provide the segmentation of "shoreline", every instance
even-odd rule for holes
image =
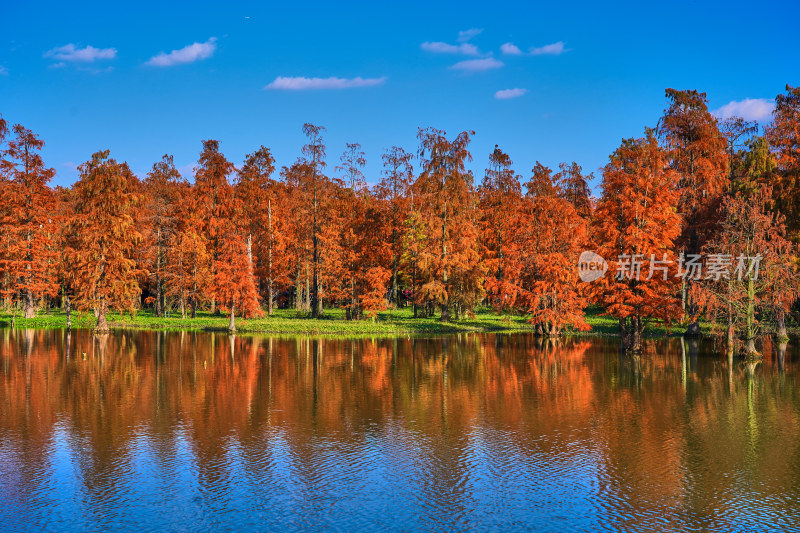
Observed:
[[[272,316],[248,319],[236,318],[236,334],[254,334],[292,336],[391,337],[429,335],[449,335],[463,333],[533,333],[533,328],[523,316],[499,315],[489,308],[479,310],[474,316],[443,323],[438,317],[424,318],[414,318],[410,308],[402,308],[380,312],[375,321],[367,319],[350,321],[344,318],[344,313],[337,309],[326,310],[325,318],[312,319],[305,313],[292,310],[276,310]],[[196,318],[168,317],[156,317],[151,311],[141,311],[133,317],[116,313],[108,313],[108,325],[111,330],[228,332],[228,319],[226,315],[212,315],[206,312],[198,313]],[[590,331],[565,330],[560,338],[593,337],[619,337],[617,321],[590,308],[586,315],[586,320],[592,327]],[[66,314],[60,310],[41,311],[33,319],[15,318],[16,327],[26,329],[66,329]],[[664,325],[652,324],[645,330],[645,338],[678,337],[684,328],[678,323],[668,330]],[[96,318],[90,313],[80,313],[72,312],[72,329],[93,329]],[[4,310],[0,315],[0,328],[11,328],[12,315]],[[711,324],[702,324],[703,335],[711,333]]]

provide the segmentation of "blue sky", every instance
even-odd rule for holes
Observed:
[[[77,178],[76,166],[98,150],[107,148],[142,176],[163,153],[171,153],[188,178],[204,138],[218,139],[226,156],[237,164],[261,144],[271,148],[280,166],[295,161],[305,140],[300,129],[305,121],[325,126],[330,174],[347,142],[360,142],[366,152],[368,182],[380,179],[380,155],[393,144],[415,153],[418,126],[434,126],[454,135],[465,128],[475,130],[472,168],[479,180],[495,143],[511,155],[516,170],[527,177],[536,159],[555,168],[560,161],[575,161],[596,174],[623,137],[640,136],[645,126],[654,126],[666,104],[665,87],[707,91],[711,108],[765,118],[771,101],[787,84],[800,85],[800,4],[796,2],[572,2],[392,3],[274,3],[194,2],[185,4],[88,2],[13,2],[0,4],[0,112],[11,123],[22,123],[44,138],[46,163],[57,169],[56,184],[70,184]]]

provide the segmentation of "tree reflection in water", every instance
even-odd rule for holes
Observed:
[[[709,341],[649,340],[640,358],[620,355],[615,339],[548,340],[526,335],[471,334],[436,338],[361,339],[357,340],[231,336],[208,333],[116,331],[99,337],[82,330],[0,330],[0,500],[0,527],[25,530],[275,528],[515,529],[522,527],[634,530],[697,528],[797,530],[800,525],[800,397],[796,394],[795,345],[765,345],[766,359],[757,367],[719,357]]]

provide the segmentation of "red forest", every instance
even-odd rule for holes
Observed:
[[[204,140],[193,176],[182,176],[167,154],[142,178],[107,151],[99,151],[79,167],[80,179],[69,188],[49,186],[55,173],[40,156],[44,141],[31,131],[0,118],[0,293],[4,307],[31,318],[40,309],[57,306],[95,312],[98,330],[107,330],[106,313],[112,309],[131,312],[148,306],[158,317],[169,311],[192,317],[200,309],[229,314],[232,331],[237,316],[269,315],[286,306],[323,318],[328,308],[342,308],[350,320],[368,319],[390,307],[411,306],[415,316],[459,320],[481,305],[528,317],[534,332],[557,336],[570,329],[588,329],[584,313],[591,304],[619,320],[621,332],[635,350],[647,321],[683,324],[694,334],[702,317],[724,324],[730,341],[738,334],[750,349],[760,327],[771,322],[781,336],[798,297],[797,246],[800,241],[800,88],[789,87],[778,96],[772,122],[763,127],[737,119],[718,120],[708,111],[705,93],[668,89],[665,112],[655,128],[645,128],[640,137],[623,139],[603,169],[592,194],[592,177],[573,161],[552,169],[538,163],[528,172],[519,172],[499,145],[486,158],[485,175],[476,178],[468,169],[472,132],[449,133],[421,127],[415,152],[392,146],[382,156],[382,176],[364,176],[366,156],[358,143],[349,143],[340,158],[328,155],[323,126],[303,125],[307,141],[295,163],[277,170],[269,148],[260,146],[239,165],[225,158],[218,140]],[[608,274],[588,284],[579,278],[579,256],[588,249],[608,260]],[[758,257],[758,269],[743,262]],[[653,275],[653,262],[664,265]],[[697,276],[683,276],[691,266]]]

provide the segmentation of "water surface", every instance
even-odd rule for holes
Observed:
[[[695,531],[800,531],[800,408],[798,351],[792,343],[785,352],[767,345],[765,362],[753,367],[718,357],[712,342],[683,345],[677,340],[649,341],[641,360],[619,355],[614,339],[543,341],[527,335],[465,335],[426,339],[353,340],[287,339],[198,333],[116,332],[99,339],[84,331],[0,330],[0,531],[204,531],[388,530]]]

